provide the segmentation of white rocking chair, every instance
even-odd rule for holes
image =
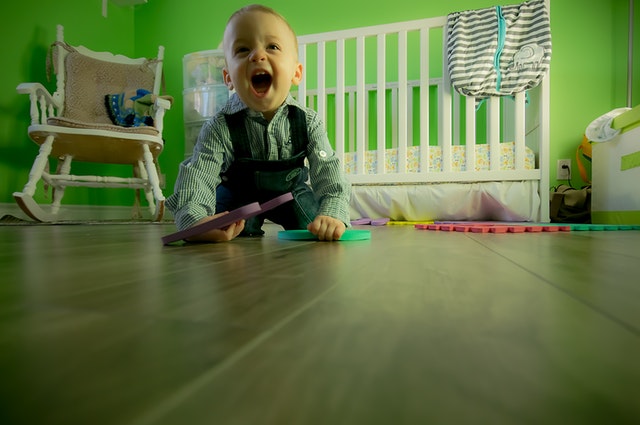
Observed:
[[[61,202],[66,186],[105,188],[129,188],[144,191],[152,219],[159,222],[163,216],[165,198],[160,187],[158,157],[164,146],[162,135],[164,112],[170,108],[172,99],[168,96],[160,96],[164,48],[160,45],[156,59],[139,58],[134,59],[105,52],[94,52],[82,46],[70,46],[64,42],[63,27],[57,26],[57,40],[52,46],[54,70],[56,74],[56,91],[51,95],[41,83],[23,83],[16,88],[19,93],[29,94],[31,105],[31,124],[28,128],[28,135],[40,147],[22,192],[15,192],[13,196],[24,212],[33,219],[44,222],[58,221],[62,219],[60,212]],[[72,160],[85,162],[111,164],[132,164],[134,177],[76,175],[70,173]],[[42,207],[33,199],[39,180],[52,187],[52,200],[49,206]],[[56,173],[49,172],[49,157],[58,159]],[[118,109],[119,115],[115,115],[109,101]]]

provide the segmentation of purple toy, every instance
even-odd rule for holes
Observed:
[[[213,229],[221,229],[226,227],[239,220],[244,219],[246,220],[257,215],[270,210],[292,200],[294,196],[289,192],[260,204],[256,202],[238,208],[222,216],[198,225],[162,237],[162,241],[165,245],[201,234]]]

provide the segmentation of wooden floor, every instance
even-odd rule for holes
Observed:
[[[160,237],[175,231],[171,224],[113,225],[0,226],[0,423],[4,425],[189,425],[532,424],[640,424],[640,231],[502,234],[467,234],[416,230],[409,226],[373,227],[371,241],[328,243],[277,240],[277,226],[268,224],[266,237],[208,245],[162,246]]]

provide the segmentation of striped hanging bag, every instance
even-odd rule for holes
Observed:
[[[510,96],[518,92],[525,91],[538,85],[548,70],[551,56],[551,37],[549,15],[543,0],[525,2],[521,4],[450,13],[447,20],[447,46],[449,74],[452,85],[460,94],[481,99],[491,96]]]

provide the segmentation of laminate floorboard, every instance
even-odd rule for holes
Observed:
[[[518,234],[479,234],[420,231],[408,226],[361,227],[372,231],[372,240],[334,243],[277,240],[278,226],[267,224],[264,238],[238,239],[229,243],[162,246],[160,237],[175,230],[171,224],[111,225],[0,226],[0,424],[122,425],[165,424],[478,424],[631,424],[640,422],[640,235],[639,231]]]

